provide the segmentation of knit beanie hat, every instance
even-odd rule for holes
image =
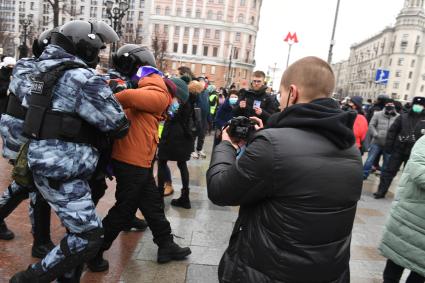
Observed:
[[[175,96],[180,99],[183,103],[186,103],[189,97],[189,91],[186,82],[179,78],[171,78],[171,80],[176,86],[176,92]]]
[[[358,109],[362,109],[363,103],[363,98],[359,96],[354,96],[350,98],[351,102],[355,105],[356,105]]]

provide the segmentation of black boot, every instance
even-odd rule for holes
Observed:
[[[87,267],[93,272],[101,272],[105,271],[109,269],[109,262],[103,258],[103,250],[100,250],[95,257],[88,261],[87,263]]]
[[[187,247],[183,248],[179,246],[171,240],[171,242],[168,242],[163,244],[159,246],[158,251],[157,262],[160,263],[164,263],[168,262],[172,260],[182,260],[186,258],[187,256],[191,254],[191,251],[189,247]]]
[[[50,235],[50,223],[51,209],[49,205],[38,192],[36,198],[36,203],[30,205],[33,205],[34,225],[34,231],[33,236],[34,238],[32,250],[32,256],[38,258],[44,258],[55,246],[51,240]]]
[[[374,193],[373,194],[375,199],[380,199],[385,198],[385,193],[383,193],[378,191]]]
[[[10,230],[8,228],[5,222],[3,221],[1,221],[0,224],[0,239],[5,240],[10,240],[14,238],[15,237],[14,233]]]
[[[32,265],[28,266],[27,270],[18,272],[19,273],[14,274],[14,276],[10,279],[9,283],[25,283],[40,282],[40,278],[43,274],[41,270],[39,271],[36,270],[31,267],[31,266]]]
[[[130,224],[131,225],[124,229],[124,231],[138,231],[142,232],[146,230],[148,226],[147,222],[145,220],[141,219],[140,219],[135,216]]]
[[[182,188],[181,190],[181,194],[180,198],[171,200],[171,204],[172,206],[181,207],[186,209],[190,209],[191,207],[190,199],[189,198],[189,188]]]

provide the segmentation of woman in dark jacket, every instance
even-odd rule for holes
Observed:
[[[237,104],[238,98],[238,91],[236,90],[231,90],[230,93],[229,98],[227,98],[223,104],[219,108],[215,119],[216,131],[215,130],[214,146],[218,144],[221,140],[221,130],[226,123],[234,117],[234,113],[233,110]]]
[[[190,127],[190,122],[192,115],[192,105],[189,99],[189,93],[187,84],[182,80],[178,78],[172,78],[172,80],[177,87],[174,100],[169,110],[169,119],[165,122],[158,150],[158,187],[162,190],[164,187],[164,177],[167,164],[167,161],[177,161],[177,165],[181,173],[182,183],[181,197],[178,199],[173,199],[171,203],[174,206],[185,207],[183,208],[191,209],[189,197],[189,172],[187,166],[187,161],[190,160],[191,153],[194,145],[193,138]]]

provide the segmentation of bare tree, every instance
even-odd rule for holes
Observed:
[[[8,28],[6,19],[5,19],[2,17],[0,17],[0,46],[4,49],[8,44],[14,37],[12,33]],[[3,52],[6,52],[6,50],[3,50]]]
[[[53,23],[54,27],[55,27],[59,26],[59,22],[60,2],[64,2],[64,0],[47,0],[51,6],[53,11]]]
[[[75,17],[81,15],[81,13],[77,11],[77,5],[75,0],[47,0],[50,5],[51,5],[53,12],[53,23],[54,27],[60,26],[59,25],[59,20],[60,12],[62,9],[62,12],[67,14],[71,16],[71,17]]]
[[[160,71],[165,71],[167,68],[167,63],[166,59],[167,53],[168,40],[162,37],[156,32],[153,38],[152,39],[152,48],[153,52],[157,65],[158,69],[162,70]]]

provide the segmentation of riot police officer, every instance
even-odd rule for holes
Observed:
[[[114,97],[104,78],[96,74],[93,68],[97,65],[100,50],[107,44],[118,40],[117,34],[104,22],[70,21],[51,34],[51,42],[34,65],[30,99],[24,99],[22,105],[27,108],[23,131],[27,135],[31,137],[28,147],[28,165],[33,174],[35,185],[57,214],[63,224],[67,229],[67,233],[58,245],[40,262],[30,265],[26,271],[22,271],[14,275],[10,282],[49,282],[57,278],[61,282],[78,282],[82,271],[83,263],[95,255],[103,242],[103,231],[102,224],[95,211],[88,180],[95,169],[99,156],[96,142],[102,132],[119,138],[128,131],[128,121],[121,107]]]
[[[34,66],[34,62],[41,54],[50,41],[51,30],[46,30],[33,42],[33,53],[36,58],[25,58],[18,61],[14,69],[13,78],[9,87],[9,102],[7,110],[1,117],[0,126],[0,131],[3,141],[3,157],[7,158],[13,164],[18,154],[19,149],[28,139],[22,135],[22,130],[25,113],[22,109],[21,103],[24,97],[30,93],[30,83],[29,76],[32,72]],[[33,184],[23,185],[13,181],[6,190],[0,199],[0,239],[10,240],[14,238],[13,232],[9,230],[4,222],[4,220],[22,201],[30,196],[30,216],[34,240],[32,248],[32,256],[42,258],[54,247],[50,237],[50,207],[40,194],[35,189]]]

